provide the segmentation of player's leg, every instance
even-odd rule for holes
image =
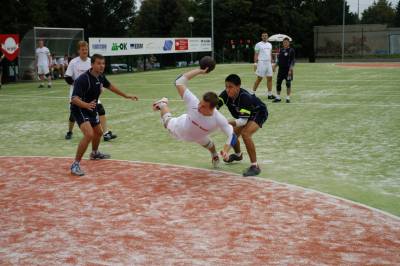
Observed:
[[[48,83],[48,88],[51,88],[52,83],[51,74],[48,67],[47,68],[47,70],[46,67],[45,66],[45,71]],[[46,73],[46,69],[47,71],[47,73]]]
[[[117,135],[112,134],[112,132],[108,130],[107,126],[107,122],[106,113],[104,107],[102,103],[98,103],[96,107],[99,115],[100,121],[103,131],[103,137],[104,141],[108,141],[112,139],[117,138]]]
[[[234,153],[230,154],[228,160],[225,160],[224,158],[224,162],[229,163],[236,161],[240,161],[243,159],[243,155],[241,151],[239,138],[244,127],[244,126],[240,127],[234,127],[234,132],[237,137],[237,140],[234,146],[233,145]]]
[[[92,146],[92,151],[90,155],[90,159],[92,160],[103,159],[108,159],[112,157],[108,154],[102,153],[98,150],[101,139],[103,135],[103,131],[100,123],[99,122],[96,126],[93,122],[92,124],[93,128],[94,135],[93,133]]]
[[[86,151],[89,144],[92,141],[93,137],[93,130],[91,125],[89,121],[87,121],[80,124],[80,128],[83,134],[83,137],[80,142],[78,146],[75,158],[75,160],[71,166],[71,173],[75,175],[82,176],[84,175],[84,173],[81,169],[80,166],[80,162],[83,156]]]
[[[275,99],[275,97],[272,92],[272,79],[273,73],[272,66],[271,62],[266,62],[266,67],[265,65],[266,70],[265,73],[267,81],[267,93],[268,99]]]
[[[253,92],[256,92],[257,89],[262,80],[262,77],[258,76],[257,76],[253,86]]]
[[[2,66],[0,66],[0,90],[2,87]]]
[[[290,103],[291,89],[291,83],[293,79],[292,75],[290,78],[289,76],[286,80],[286,86],[287,90],[286,103]]]
[[[281,97],[280,97],[282,85],[282,83],[284,79],[284,77],[281,72],[278,72],[277,79],[276,87],[277,93],[276,98],[272,101],[276,103],[277,102],[281,102]]]
[[[220,161],[219,162],[219,157],[215,147],[215,145],[211,139],[209,137],[205,137],[204,139],[198,141],[198,143],[209,151],[211,155],[211,161],[214,168],[217,168]]]
[[[45,73],[44,66],[39,65],[38,67],[37,65],[37,69],[40,82],[39,88],[43,88],[44,86],[44,77]]]
[[[70,114],[68,124],[68,131],[65,136],[65,139],[71,139],[73,134],[73,128],[75,123],[75,119],[73,115],[72,116],[72,112],[70,112]]]
[[[255,145],[252,139],[252,135],[261,127],[254,121],[249,121],[241,132],[243,141],[245,144],[247,152],[250,158],[251,166],[242,174],[245,176],[249,176],[258,175],[261,171],[258,165],[257,161],[256,150]]]

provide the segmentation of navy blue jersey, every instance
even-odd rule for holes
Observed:
[[[234,99],[229,98],[227,92],[224,90],[219,96],[219,102],[217,108],[218,109],[225,104],[228,108],[232,116],[237,119],[240,118],[245,118],[247,119],[254,116],[261,111],[262,113],[267,111],[266,105],[257,97],[253,94],[250,93],[246,90],[241,87],[238,96]]]
[[[97,102],[100,95],[103,87],[109,88],[111,84],[103,74],[97,77],[93,76],[90,72],[90,69],[79,76],[74,82],[73,86],[74,86],[73,90],[72,97],[77,96],[83,101],[88,103],[94,100]]]
[[[290,47],[286,49],[284,48],[280,49],[280,51],[278,57],[278,62],[279,69],[283,69],[287,70],[295,65],[295,52],[293,48]]]

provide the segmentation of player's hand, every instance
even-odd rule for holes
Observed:
[[[203,69],[199,68],[200,72],[200,74],[208,74],[209,73],[208,70],[210,68],[207,67]]]
[[[133,95],[129,95],[125,98],[130,99],[134,101],[138,101],[138,97]]]
[[[96,105],[97,105],[95,100],[91,101],[93,102],[87,103],[86,108],[87,109],[91,111],[94,111],[96,107]]]
[[[220,150],[220,154],[224,161],[228,160],[229,158],[229,157],[228,153],[222,150],[221,152]]]

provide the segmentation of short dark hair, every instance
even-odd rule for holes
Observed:
[[[208,102],[211,108],[215,108],[218,105],[219,99],[217,94],[213,92],[208,92],[203,95],[203,100],[206,102]]]
[[[100,54],[93,54],[93,56],[91,58],[91,63],[93,64],[96,60],[97,59],[104,60],[104,56]]]
[[[225,82],[230,82],[237,86],[240,86],[241,85],[241,81],[240,77],[236,74],[231,74],[227,76],[225,80]]]
[[[286,37],[282,40],[285,41],[289,41],[290,43],[290,39],[287,37]]]

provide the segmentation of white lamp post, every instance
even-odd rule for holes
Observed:
[[[195,20],[193,16],[189,16],[188,19],[189,24],[190,22],[190,36],[192,39],[192,27],[193,23]],[[191,65],[193,62],[193,53],[191,53]]]

